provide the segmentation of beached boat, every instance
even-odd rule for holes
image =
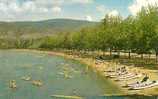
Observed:
[[[135,86],[141,82],[136,81],[138,82],[131,83],[124,85],[127,87],[131,87]]]
[[[113,69],[105,71],[103,72],[111,73],[115,72],[115,70],[111,70]]]
[[[128,80],[135,79],[143,76],[141,75],[143,74],[137,74],[129,73],[125,75],[123,75],[121,76],[116,79],[117,81]]]
[[[138,90],[142,89],[149,88],[156,86],[158,86],[158,81],[145,81],[147,82],[139,83],[131,87],[130,89]]]
[[[142,80],[142,81],[137,81],[138,82],[128,83],[128,84],[126,84],[126,87],[134,87],[134,86],[138,86],[138,84],[144,84],[148,82],[152,82],[148,79],[145,81]],[[144,78],[143,78],[144,79]],[[143,81],[143,82],[142,81]]]
[[[121,69],[125,67],[121,67],[119,68],[115,69],[117,68],[111,68],[103,72],[111,73],[120,72],[121,72]]]
[[[121,72],[117,73],[111,73],[110,75],[110,72],[107,76],[107,77],[114,78],[119,77],[117,76],[122,76],[128,74],[128,72]]]

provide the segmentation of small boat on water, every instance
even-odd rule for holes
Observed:
[[[158,81],[154,81],[156,80],[152,81],[148,81],[141,83],[136,84],[131,87],[130,89],[137,90],[148,88],[149,88],[153,87],[158,86]]]
[[[36,86],[41,87],[43,84],[41,80],[33,80],[32,83],[35,87]]]
[[[27,81],[30,81],[31,79],[31,77],[29,76],[24,76],[20,79]]]
[[[15,80],[11,80],[9,83],[9,87],[13,89],[16,89],[17,88],[16,81]]]

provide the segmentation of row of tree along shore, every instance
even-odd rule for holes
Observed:
[[[77,33],[70,33],[58,34],[54,36],[45,38],[43,43],[39,46],[42,48],[46,48],[50,49],[59,48],[74,50],[94,51],[99,50],[112,52],[113,51],[118,52],[118,56],[120,52],[121,51],[130,53],[129,54],[129,58],[131,57],[130,52],[140,54],[143,59],[143,54],[154,54],[158,57],[158,7],[149,6],[148,8],[142,8],[142,10],[135,16],[130,16],[125,19],[124,19],[120,16],[112,16],[106,15],[105,17],[100,24],[94,27],[84,28]]]
[[[114,51],[118,53],[118,57],[121,51],[128,53],[128,58],[131,58],[131,53],[135,53],[139,54],[143,59],[143,54],[155,54],[157,58],[158,56],[158,7],[148,6],[148,8],[142,8],[142,10],[135,16],[128,16],[127,18],[123,18],[119,15],[120,16],[112,16],[106,15],[104,19],[98,24],[96,26],[90,27],[86,27],[77,32],[67,33],[59,33],[55,34],[52,36],[45,37],[38,39],[24,39],[22,38],[17,35],[15,39],[10,39],[6,41],[5,42],[0,44],[1,48],[34,48],[55,49],[62,49],[84,51],[101,51],[105,52],[109,51],[111,53],[110,54]]]

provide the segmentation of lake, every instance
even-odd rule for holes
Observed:
[[[97,97],[105,95],[114,94],[120,94],[121,92],[118,87],[112,84],[110,80],[102,78],[96,73],[91,70],[87,70],[85,65],[77,61],[63,58],[64,57],[56,56],[52,56],[45,54],[26,51],[1,50],[0,53],[0,99],[53,99],[55,98],[50,96],[53,95],[62,95],[71,96],[92,97]],[[35,86],[32,83],[32,81],[25,81],[20,78],[25,77],[23,76],[28,76],[32,78],[32,80],[41,80],[43,84],[41,87]],[[13,90],[9,88],[9,81],[12,81],[10,80],[15,80],[17,85],[17,89]]]

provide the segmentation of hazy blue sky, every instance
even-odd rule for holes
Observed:
[[[158,0],[0,0],[0,21],[13,21],[36,20],[40,20],[58,18],[69,18],[86,20],[93,21],[98,21],[102,19],[105,15],[106,14],[113,15],[117,15],[119,14],[123,16],[123,17],[127,17],[129,15],[136,15],[136,13],[140,11],[141,7],[145,6],[145,7],[150,4],[151,5],[155,5],[156,2],[158,5]]]

